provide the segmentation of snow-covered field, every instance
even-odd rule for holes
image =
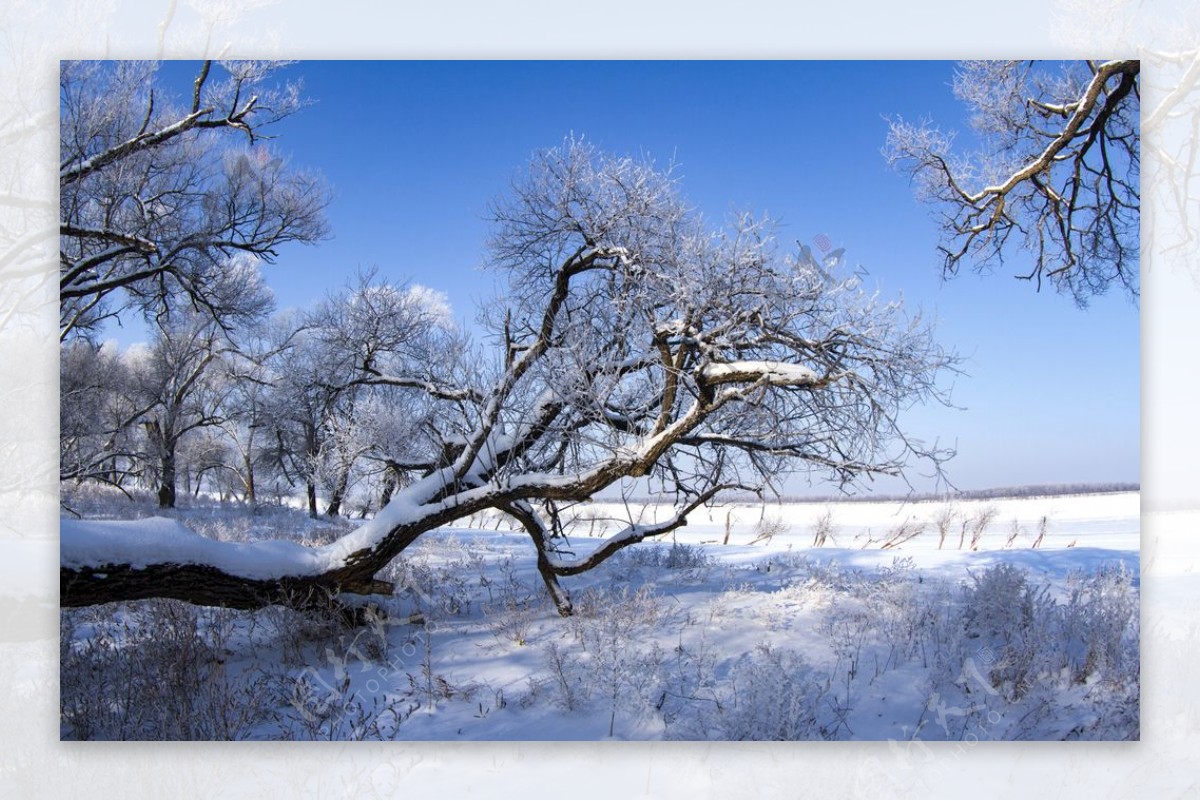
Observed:
[[[564,580],[577,614],[559,618],[541,585],[528,539],[502,519],[479,517],[425,536],[388,569],[398,588],[362,626],[349,626],[338,613],[298,613],[276,607],[251,614],[157,601],[62,612],[62,736],[66,738],[439,739],[893,739],[897,740],[1130,739],[1139,738],[1139,495],[1121,493],[980,501],[732,505],[694,513],[674,535],[631,547],[588,574]],[[286,537],[310,544],[327,542],[352,524],[314,521],[287,510],[243,511],[202,505],[174,517],[205,536],[238,541]],[[600,503],[574,508],[568,545],[577,555],[597,546],[626,507]],[[152,507],[78,506],[87,518],[153,516]],[[646,520],[663,510],[640,505],[629,507]],[[64,532],[80,524],[64,516]]]

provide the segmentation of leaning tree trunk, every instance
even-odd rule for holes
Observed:
[[[325,512],[328,517],[338,517],[341,513],[341,508],[344,501],[349,479],[349,467],[339,470],[338,478],[335,485],[331,493],[330,501]]]
[[[631,525],[586,558],[564,561],[554,552],[548,528],[527,502],[505,491],[465,493],[456,497],[453,482],[444,475],[433,475],[406,487],[402,503],[393,503],[365,525],[328,546],[314,548],[278,541],[246,543],[216,542],[177,525],[163,532],[164,521],[131,521],[119,524],[90,521],[63,521],[60,545],[60,604],[67,607],[152,598],[171,598],[201,605],[249,609],[278,604],[301,607],[327,603],[336,594],[392,594],[393,585],[376,577],[392,560],[425,533],[489,507],[503,510],[518,519],[529,533],[536,549],[538,570],[560,614],[571,615],[571,602],[557,579],[591,569],[622,548],[686,524],[685,515],[710,496],[706,492],[661,524]],[[605,476],[571,491],[569,500],[584,500]]]
[[[325,547],[308,547],[285,541],[238,543],[214,541],[164,521],[134,521],[123,526],[89,521],[63,521],[60,542],[60,603],[65,607],[148,598],[172,598],[203,605],[255,608],[275,604],[301,606],[324,602],[337,593],[365,594],[393,592],[391,584],[375,578],[392,560],[425,533],[489,508],[503,510],[522,522],[535,547],[539,572],[561,615],[571,614],[571,605],[557,578],[589,571],[625,547],[686,525],[686,515],[721,492],[739,485],[714,483],[677,506],[669,520],[648,524],[632,523],[582,558],[559,550],[553,531],[534,510],[531,499],[551,503],[585,501],[623,477],[645,475],[672,439],[691,431],[715,403],[699,398],[685,417],[671,427],[669,435],[646,437],[637,449],[614,454],[613,458],[564,480],[561,474],[543,473],[497,477],[496,472],[535,445],[562,407],[548,403],[539,408],[540,423],[530,424],[525,437],[505,436],[497,446],[482,435],[449,466],[437,469],[404,488],[374,519]]]

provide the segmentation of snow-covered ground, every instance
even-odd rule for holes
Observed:
[[[733,505],[692,513],[687,526],[659,540],[631,547],[588,574],[564,580],[577,614],[559,618],[540,583],[528,538],[501,519],[479,517],[427,535],[388,568],[398,589],[363,626],[349,627],[338,616],[271,609],[249,614],[153,601],[67,611],[62,616],[62,736],[70,738],[379,738],[452,740],[691,739],[1129,739],[1139,737],[1139,495],[1122,493],[958,502]],[[286,536],[308,544],[328,542],[341,528],[284,511],[253,516],[231,509],[201,508],[175,513],[178,520],[204,536],[243,541]],[[599,503],[573,508],[567,548],[581,556],[618,528],[612,519],[629,511],[649,521],[663,509]],[[63,520],[64,530],[105,524]]]

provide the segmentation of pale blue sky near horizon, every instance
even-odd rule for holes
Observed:
[[[950,480],[961,489],[1047,483],[1139,481],[1139,308],[1119,293],[1097,299],[1083,312],[1068,298],[1009,277],[1026,267],[1015,258],[1004,272],[942,280],[931,210],[915,202],[906,177],[889,169],[881,154],[889,116],[934,120],[970,140],[966,110],[952,94],[953,62],[656,61],[652,62],[312,61],[291,65],[281,74],[301,81],[312,105],[276,126],[269,147],[324,175],[335,195],[328,215],[333,238],[314,246],[287,246],[263,272],[281,307],[307,307],[364,269],[445,292],[458,318],[472,321],[475,305],[494,295],[497,277],[481,271],[489,201],[504,191],[535,150],[560,144],[567,135],[583,136],[604,150],[677,163],[683,194],[712,219],[740,210],[769,213],[781,221],[782,246],[826,236],[888,297],[903,295],[907,305],[937,319],[939,340],[966,358],[952,394],[957,409],[915,408],[907,415],[914,436],[955,447],[959,455],[946,466]],[[196,65],[178,61],[164,66],[163,77],[183,97]],[[904,484],[881,479],[879,492],[903,492]],[[915,471],[909,477],[918,492],[934,488]],[[816,484],[811,493],[826,494],[831,488]]]

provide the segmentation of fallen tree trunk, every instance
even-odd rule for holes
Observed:
[[[423,533],[460,517],[463,513],[446,504],[423,505],[445,486],[444,476],[434,475],[411,487],[409,496],[382,511],[375,518],[329,545],[314,547],[278,540],[243,543],[217,541],[199,535],[175,520],[163,518],[116,522],[110,521],[62,520],[60,542],[60,604],[67,607],[152,598],[171,598],[201,605],[251,609],[275,604],[302,607],[326,603],[333,596],[343,594],[392,594],[396,587],[375,576]]]
[[[392,594],[394,585],[374,577],[391,560],[390,550],[378,550],[387,538],[356,550],[334,546],[311,548],[284,541],[244,543],[221,542],[204,538],[175,521],[163,518],[134,521],[63,521],[60,544],[60,602],[63,608],[153,598],[170,598],[200,605],[250,609],[276,604],[299,607],[327,604],[331,597],[342,594]]]
[[[62,607],[78,607],[118,601],[169,598],[199,605],[244,609],[253,609],[275,604],[301,608],[328,603],[330,598],[341,593],[360,594],[393,594],[395,585],[382,580],[342,579],[336,573],[314,576],[286,576],[275,579],[252,579],[227,573],[210,565],[166,563],[137,567],[126,564],[110,564],[97,567],[60,568],[60,598]]]
[[[312,548],[285,541],[239,543],[210,540],[171,519],[156,518],[134,521],[63,521],[60,542],[60,605],[67,607],[166,597],[200,605],[252,609],[277,604],[300,608],[323,605],[339,594],[394,594],[396,586],[375,576],[422,534],[482,508],[498,508],[515,517],[530,534],[536,550],[538,570],[560,615],[572,614],[570,596],[558,585],[557,577],[576,575],[596,567],[623,548],[686,525],[686,514],[712,498],[723,486],[715,487],[695,498],[659,523],[629,526],[580,559],[558,552],[548,527],[529,503],[477,489],[463,506],[434,500],[421,511],[400,502],[330,545]],[[426,492],[441,480],[435,475],[409,487],[404,497]]]

